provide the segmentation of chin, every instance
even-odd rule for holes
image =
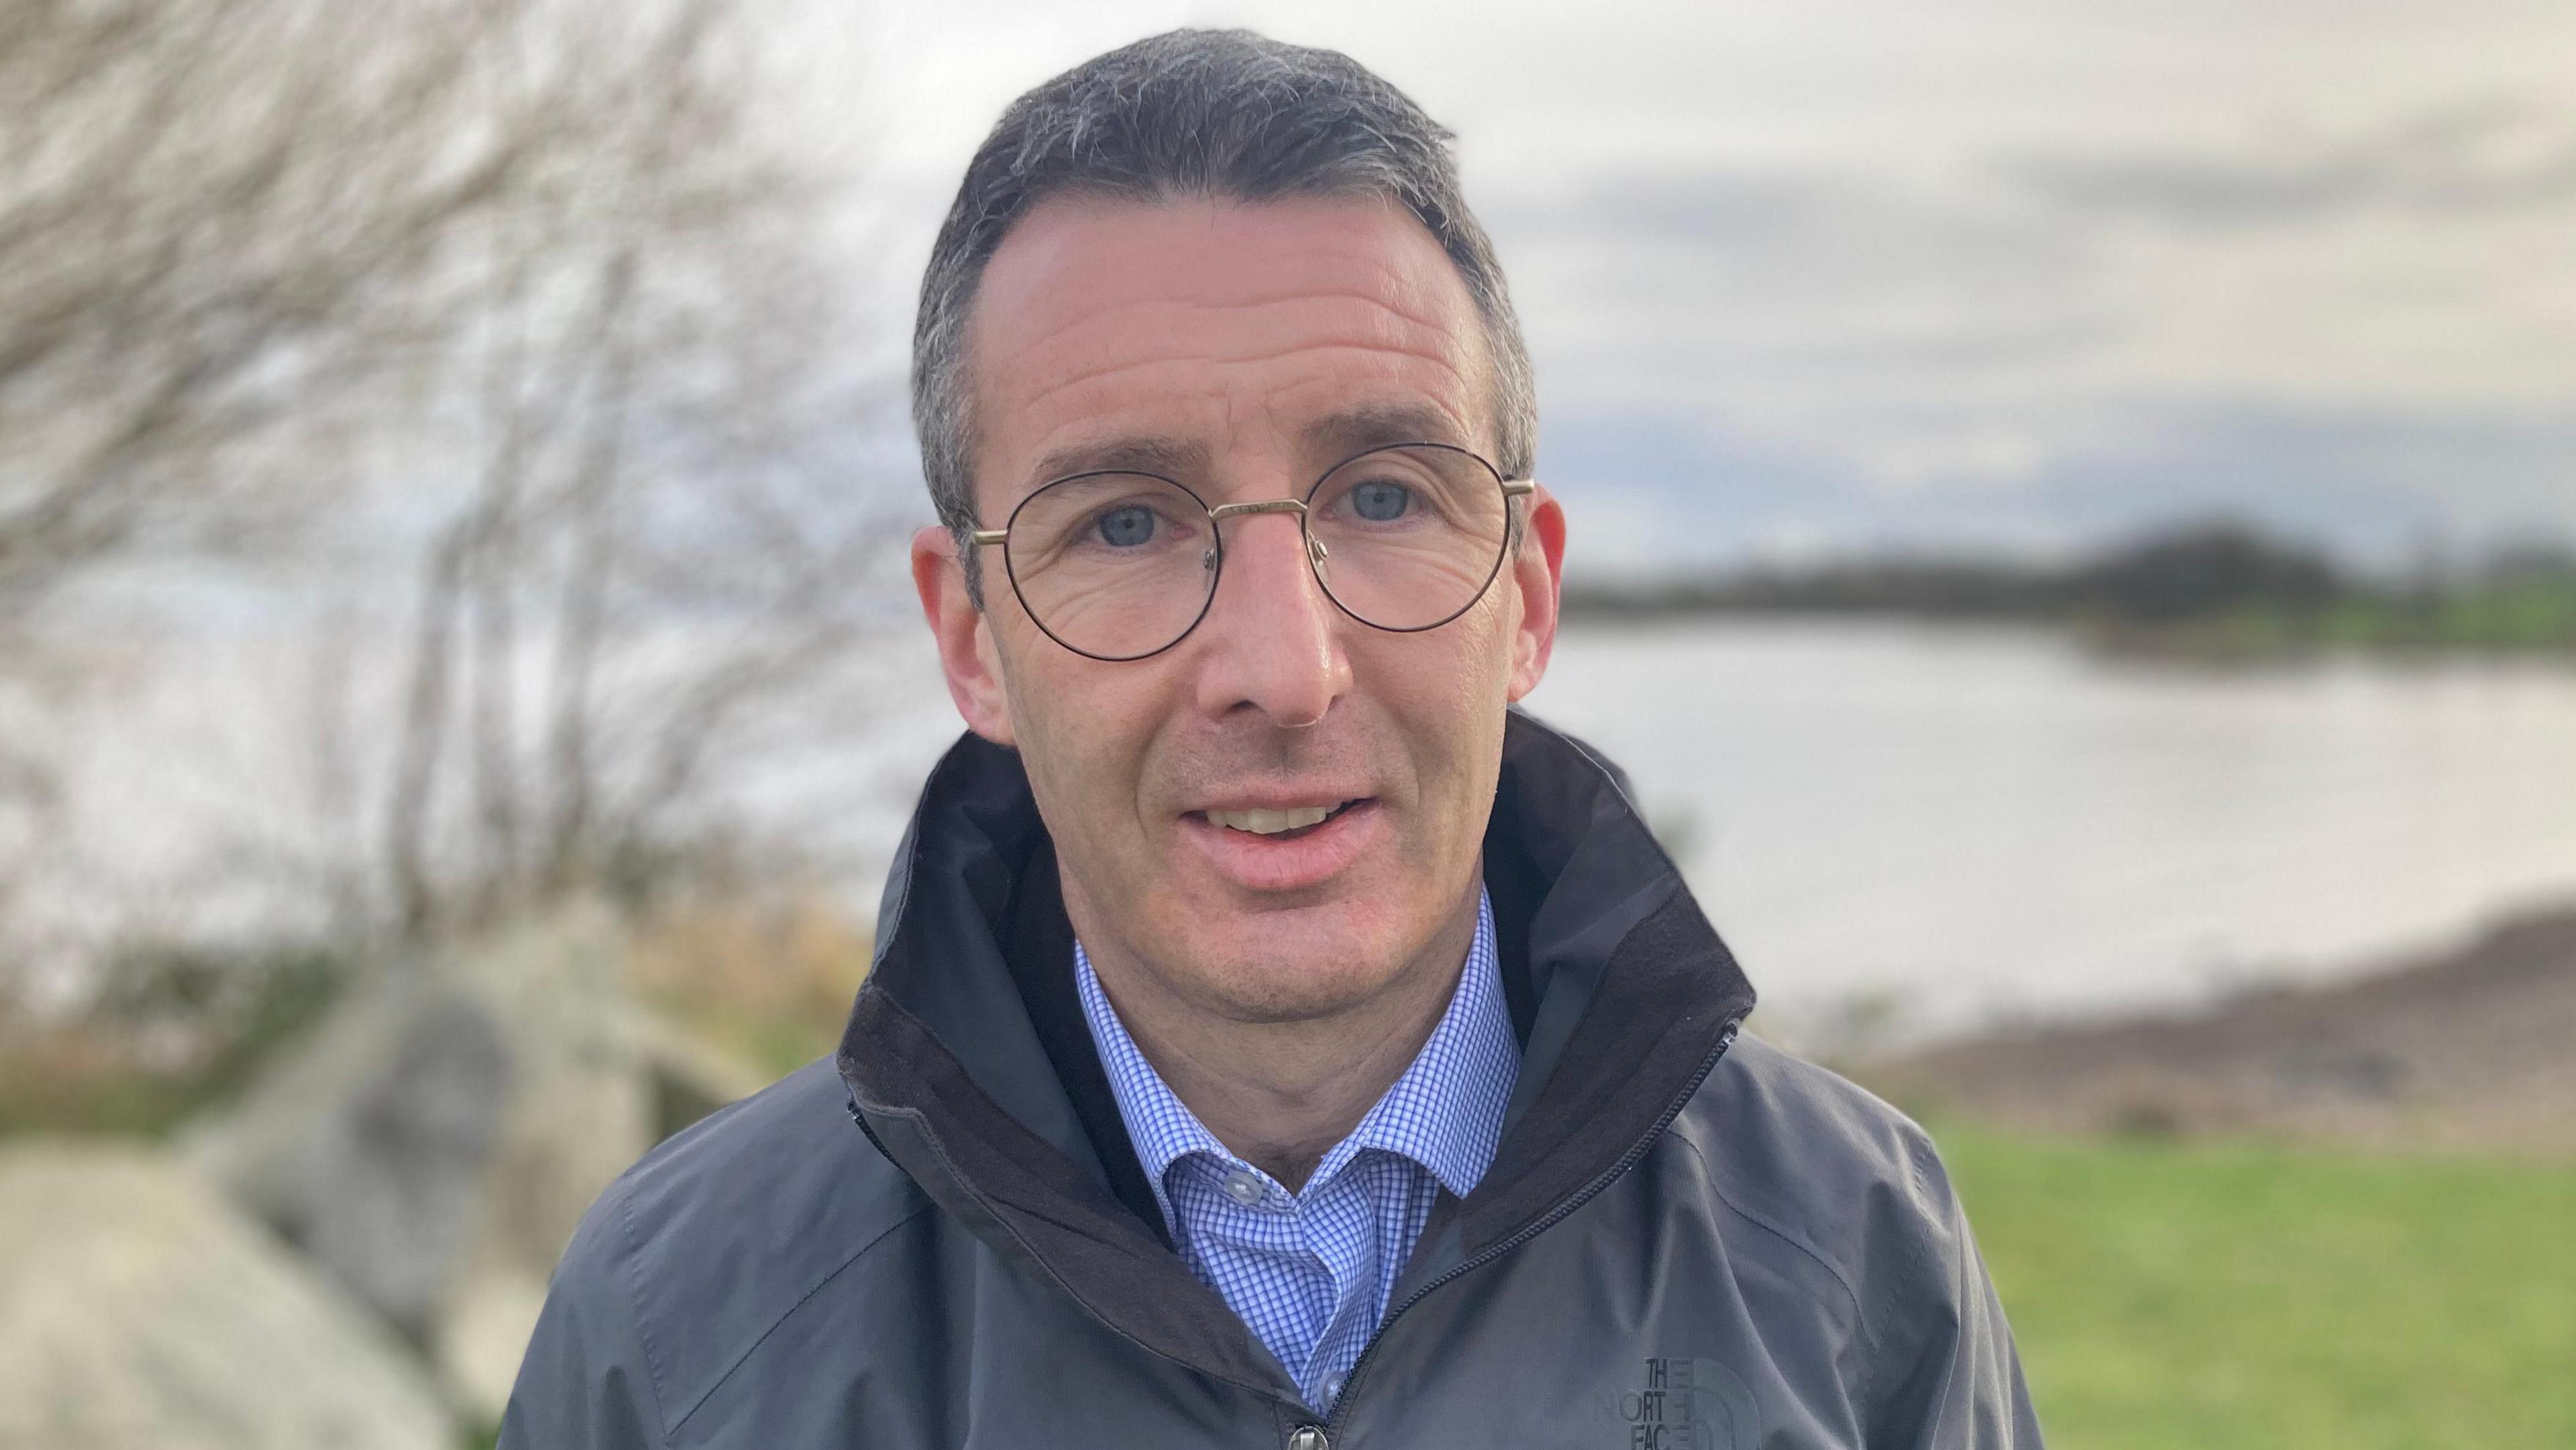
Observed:
[[[1227,1016],[1246,1021],[1291,1021],[1330,1016],[1372,1000],[1400,976],[1419,945],[1407,937],[1437,932],[1437,921],[1423,923],[1420,933],[1388,931],[1389,923],[1349,917],[1325,908],[1256,914],[1234,923],[1204,925],[1170,966]]]

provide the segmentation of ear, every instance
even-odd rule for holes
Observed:
[[[1514,552],[1511,564],[1520,603],[1520,618],[1515,637],[1509,699],[1517,702],[1538,686],[1550,658],[1559,620],[1562,566],[1566,539],[1563,509],[1543,485],[1528,497],[1524,540]]]
[[[955,540],[944,524],[919,529],[910,543],[911,569],[923,610],[936,643],[949,692],[969,730],[1004,747],[1015,745],[1001,672],[988,617],[969,598]]]

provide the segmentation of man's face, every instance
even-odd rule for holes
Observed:
[[[1531,535],[1476,605],[1448,625],[1412,635],[1378,631],[1340,612],[1314,580],[1293,513],[1226,519],[1222,573],[1205,617],[1176,647],[1141,660],[1103,663],[1061,647],[1035,627],[988,548],[984,613],[969,607],[946,532],[929,528],[915,540],[915,573],[955,698],[972,729],[1020,751],[1064,870],[1068,908],[1095,957],[1113,950],[1198,1009],[1249,1022],[1316,1018],[1366,1003],[1471,913],[1481,840],[1496,786],[1506,705],[1537,685],[1552,642],[1563,525],[1544,492],[1519,503]],[[1031,210],[990,260],[969,327],[979,519],[998,529],[1021,499],[1053,478],[1090,468],[1142,467],[1177,478],[1209,504],[1302,496],[1328,467],[1375,442],[1447,442],[1493,456],[1490,368],[1473,299],[1435,239],[1406,211],[1372,200],[1141,203],[1059,197]],[[1262,835],[1235,812],[1332,809],[1321,825]]]

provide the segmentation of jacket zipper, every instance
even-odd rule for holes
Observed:
[[[1335,1444],[1365,1374],[1378,1347],[1397,1318],[1436,1289],[1505,1254],[1573,1213],[1635,1165],[1680,1113],[1734,1043],[1743,1019],[1728,1020],[1714,1049],[1655,1123],[1610,1167],[1586,1184],[1584,1188],[1520,1231],[1459,1264],[1419,1288],[1385,1315],[1348,1374],[1322,1428],[1328,1443]]]
[[[854,1091],[847,1094],[846,1108],[848,1115],[879,1154],[891,1165],[902,1171],[900,1165],[867,1121],[857,1102]]]
[[[1436,1289],[1502,1256],[1572,1214],[1634,1166],[1681,1112],[1733,1044],[1741,1028],[1741,1017],[1727,1021],[1713,1050],[1650,1128],[1611,1165],[1576,1193],[1527,1226],[1420,1287],[1384,1316],[1349,1373],[1322,1427],[1328,1442],[1334,1442],[1378,1347],[1396,1319]],[[847,1099],[847,1114],[882,1156],[894,1161],[859,1108],[853,1092]]]

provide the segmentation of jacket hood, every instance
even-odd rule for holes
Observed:
[[[891,1160],[998,1253],[1063,1288],[1117,1334],[1204,1373],[1296,1403],[1297,1390],[1219,1296],[1198,1281],[1168,1246],[1080,1015],[1053,851],[1017,754],[966,734],[928,778],[886,889],[874,965],[854,1007],[837,1059],[855,1118]],[[1507,722],[1498,790],[1484,841],[1484,877],[1494,903],[1499,965],[1524,1057],[1496,1159],[1465,1201],[1442,1200],[1395,1292],[1395,1303],[1469,1259],[1544,1228],[1636,1161],[1698,1087],[1754,1003],[1754,991],[1631,804],[1621,776],[1585,746],[1514,710]]]

